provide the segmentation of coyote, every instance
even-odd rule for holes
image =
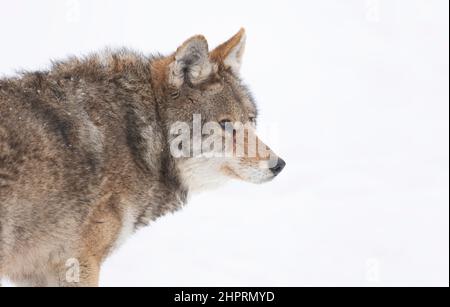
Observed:
[[[98,286],[101,263],[134,232],[160,217],[183,207],[190,194],[220,185],[232,178],[258,184],[270,181],[283,170],[286,164],[255,136],[257,108],[249,91],[240,79],[239,73],[245,46],[246,33],[243,29],[228,41],[210,52],[206,38],[200,35],[190,38],[169,56],[147,56],[125,49],[104,51],[84,57],[76,57],[54,62],[47,71],[24,72],[14,77],[0,79],[0,278],[6,278],[20,286]],[[203,145],[196,151],[196,140],[176,143],[180,136],[176,123],[186,123],[187,135],[195,135],[193,118],[197,118],[201,124],[216,123],[220,130],[210,135],[201,132],[199,138]],[[204,146],[207,137],[222,144],[215,146]],[[251,143],[255,144],[254,155],[249,148]],[[243,123],[242,128],[235,128],[235,123]],[[231,146],[226,146],[226,139],[231,139]],[[238,156],[240,139],[243,146]],[[227,153],[218,156],[220,150]]]

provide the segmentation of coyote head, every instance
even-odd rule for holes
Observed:
[[[176,163],[184,183],[192,190],[210,188],[232,178],[255,183],[262,183],[272,180],[284,169],[285,163],[256,136],[256,125],[258,114],[255,102],[248,89],[240,79],[240,69],[244,52],[246,39],[245,30],[243,29],[229,40],[212,51],[209,51],[207,40],[202,36],[194,36],[181,45],[173,55],[156,62],[154,68],[163,80],[164,95],[163,112],[168,127],[171,152],[176,159]]]

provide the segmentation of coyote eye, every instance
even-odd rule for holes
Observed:
[[[227,123],[230,128],[232,125],[232,121],[228,119],[223,119],[225,120],[221,120],[219,123],[223,130],[224,128],[224,131],[227,127]]]

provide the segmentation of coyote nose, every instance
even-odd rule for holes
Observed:
[[[283,169],[284,169],[286,165],[285,161],[279,158],[276,166],[270,169],[275,176],[276,176],[281,173]]]

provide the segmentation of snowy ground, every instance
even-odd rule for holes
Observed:
[[[147,52],[155,51],[170,52],[192,34],[204,33],[215,46],[245,25],[249,34],[243,74],[260,103],[262,133],[288,163],[286,170],[275,182],[262,186],[234,183],[220,190],[196,196],[182,212],[164,218],[132,238],[105,265],[101,279],[102,286],[212,286],[449,285],[449,29],[449,2],[445,0],[247,1],[230,0],[222,7],[205,0],[177,1],[118,1],[58,0],[32,1],[3,2],[0,12],[1,45],[0,74],[12,74],[16,68],[37,69],[45,66],[50,58],[59,58],[111,46],[128,46]],[[264,132],[267,126],[278,132]]]

